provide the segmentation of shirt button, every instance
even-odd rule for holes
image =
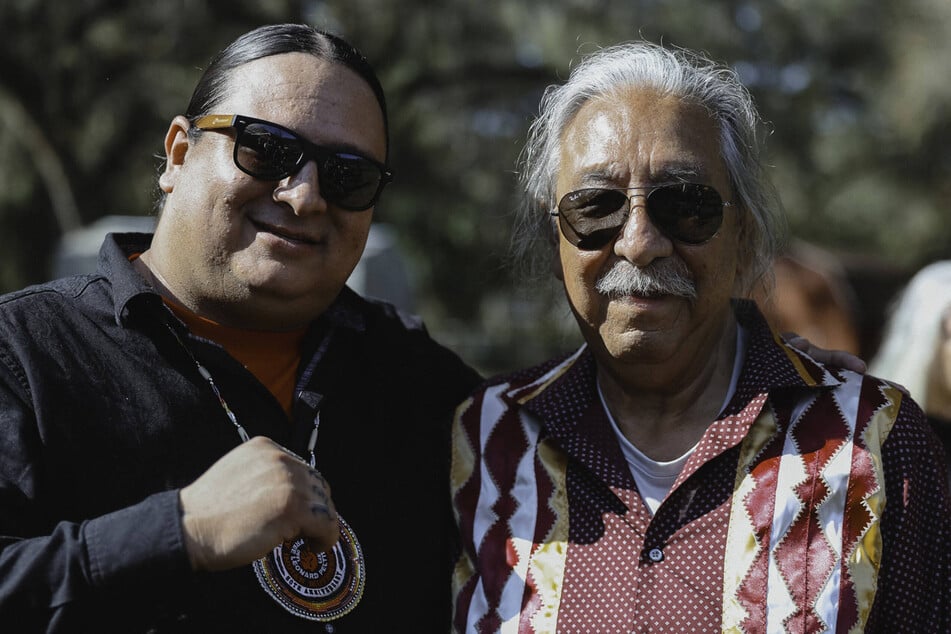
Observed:
[[[650,559],[654,562],[658,562],[663,561],[664,555],[661,549],[657,548],[654,548],[649,551],[648,555]]]

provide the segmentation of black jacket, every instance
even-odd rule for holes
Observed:
[[[168,326],[181,327],[149,285],[133,269],[127,256],[146,249],[151,237],[145,234],[112,234],[104,241],[97,274],[64,278],[0,297],[0,629],[21,632],[323,632],[323,625],[294,616],[265,595],[250,565],[224,573],[193,573],[188,565],[181,534],[178,491],[241,441],[210,388]],[[329,333],[333,334],[297,400],[293,426],[271,392],[219,346],[181,331],[189,350],[208,370],[249,435],[265,435],[304,456],[314,417],[306,403],[320,401],[321,428],[316,453],[317,465],[330,483],[336,507],[357,534],[366,558],[366,588],[356,610],[332,623],[335,632],[440,631],[448,630],[450,562],[454,540],[448,496],[448,429],[453,408],[481,381],[477,373],[450,351],[433,341],[419,322],[400,314],[389,304],[366,300],[346,288],[332,307],[311,326],[303,344],[303,369]]]

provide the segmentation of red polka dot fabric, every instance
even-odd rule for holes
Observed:
[[[943,451],[918,406],[886,381],[824,366],[782,343],[751,303],[736,302],[737,319],[751,336],[735,395],[717,420],[712,422],[670,492],[653,516],[644,505],[597,394],[595,361],[585,346],[570,356],[491,381],[459,409],[454,425],[452,493],[463,549],[453,581],[455,632],[792,632],[951,632],[951,512]]]

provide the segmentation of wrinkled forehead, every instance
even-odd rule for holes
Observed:
[[[561,136],[560,150],[561,176],[583,178],[587,175],[612,181],[625,182],[631,178],[657,182],[666,178],[691,180],[716,185],[725,195],[729,182],[721,152],[719,129],[716,121],[703,106],[652,88],[622,88],[588,100],[565,127]]]

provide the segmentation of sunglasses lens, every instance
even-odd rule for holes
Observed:
[[[698,184],[682,183],[658,187],[650,192],[647,199],[647,210],[652,223],[669,238],[688,244],[701,244],[712,238],[719,230],[722,223],[724,203],[716,190],[711,187]],[[561,199],[558,205],[559,222],[562,233],[571,244],[582,250],[598,250],[614,239],[627,221],[630,209],[629,199],[624,190],[595,188],[571,191]]]
[[[649,194],[647,208],[651,221],[665,234],[679,241],[689,244],[700,244],[709,240],[719,231],[723,216],[723,202],[716,190],[708,186],[696,184],[675,184],[657,188]]]
[[[321,149],[307,150],[308,145],[289,131],[263,123],[250,123],[239,133],[235,147],[235,161],[240,168],[254,177],[267,180],[279,180],[297,171],[307,159],[316,159],[322,195],[326,200],[347,210],[358,211],[365,210],[374,204],[382,188],[383,172],[380,166],[361,156],[345,153],[334,153]]]
[[[618,233],[623,226],[628,216],[629,208],[627,196],[621,191],[617,190],[593,188],[570,192],[561,199],[558,205],[559,224],[563,234],[570,244],[584,250],[596,250],[609,243]]]
[[[344,209],[358,211],[366,209],[373,205],[381,188],[383,174],[380,167],[366,158],[346,153],[337,153],[324,157],[318,164],[320,182],[323,196]]]
[[[259,123],[250,123],[239,133],[235,146],[235,160],[238,166],[251,175],[266,180],[278,180],[292,173],[299,165],[304,154],[302,145],[296,137],[279,128]]]

